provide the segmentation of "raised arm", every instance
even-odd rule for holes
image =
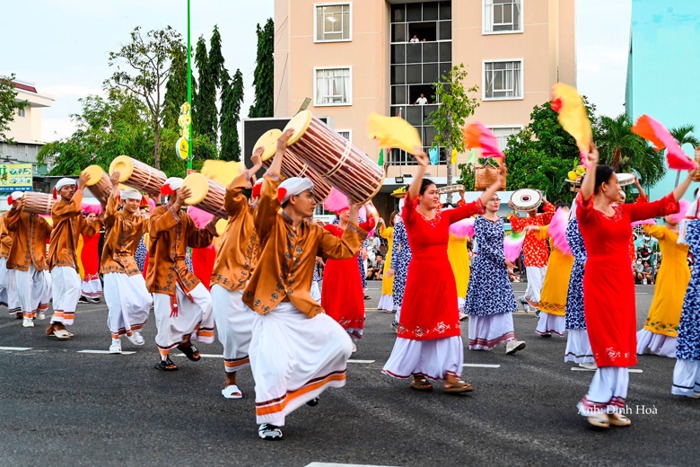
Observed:
[[[412,200],[417,199],[429,162],[428,156],[423,151],[421,147],[415,147],[412,155],[413,155],[419,166],[418,172],[415,174],[414,179],[408,190],[408,198]]]
[[[587,201],[594,195],[595,185],[595,175],[597,166],[599,159],[599,154],[595,145],[591,143],[591,149],[587,157],[588,159],[588,164],[580,190],[582,201]]]
[[[119,190],[119,172],[115,172],[111,174],[110,180],[112,184],[112,191],[108,199],[107,204],[105,208],[104,221],[105,228],[109,229],[113,226],[118,208],[119,198],[120,197]]]

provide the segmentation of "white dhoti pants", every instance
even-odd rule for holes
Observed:
[[[312,299],[316,300],[320,305],[321,299],[321,294],[320,289],[318,283],[318,281],[312,281],[310,292]]]
[[[691,396],[695,394],[700,394],[700,360],[689,360],[677,359],[674,369],[673,379],[672,394],[682,396]]]
[[[130,276],[123,273],[108,273],[103,276],[104,280],[104,296],[108,309],[107,323],[113,339],[119,339],[123,334],[131,335],[133,331],[142,329],[147,320],[152,302],[152,296],[148,291],[143,276],[139,274]]]
[[[166,354],[173,348],[192,339],[196,339],[204,343],[212,343],[214,339],[214,319],[212,313],[211,295],[204,285],[200,283],[187,295],[178,283],[176,287],[176,296],[157,293],[153,294],[154,304],[154,311],[157,328],[156,343],[162,354]]]
[[[61,323],[65,325],[72,325],[74,321],[75,311],[81,292],[81,280],[79,274],[74,268],[68,267],[56,266],[51,270],[52,290],[54,312],[50,322],[53,323]]]
[[[461,336],[455,336],[446,338],[427,340],[414,340],[402,338],[397,338],[391,354],[382,371],[386,375],[397,378],[405,379],[413,375],[426,377],[435,380],[445,380],[448,375],[459,377],[461,376],[464,357],[464,346]]]
[[[242,302],[243,291],[230,291],[215,283],[211,289],[214,318],[217,330],[218,338],[223,346],[224,364],[226,373],[234,373],[250,364],[248,352],[251,339],[253,323],[256,314]]]
[[[7,258],[2,257],[0,260],[0,305],[8,306],[8,271],[6,267]]]
[[[310,319],[288,302],[281,302],[271,313],[264,315],[255,314],[251,342],[249,350],[256,395],[256,423],[267,423],[284,427],[286,415],[319,395],[329,387],[341,387],[345,385],[347,361],[352,354],[352,342],[346,331],[334,320],[325,314],[320,314]]]
[[[535,306],[539,305],[541,291],[543,286],[543,282],[546,275],[546,267],[526,266],[527,284],[527,288],[524,297],[531,305]]]
[[[47,279],[46,271],[40,271],[36,270],[33,264],[30,264],[29,269],[25,271],[14,269],[8,270],[8,288],[15,293],[24,318],[34,318],[38,310],[45,312],[48,308],[48,304],[51,298],[51,283]]]
[[[577,406],[581,415],[588,416],[605,413],[618,413],[623,412],[629,384],[629,372],[627,367],[603,367],[597,369],[595,373],[587,394],[579,403]]]
[[[100,281],[99,274],[90,275],[86,274],[81,284],[81,295],[87,298],[94,299],[98,299],[102,295],[103,291],[102,282]]]

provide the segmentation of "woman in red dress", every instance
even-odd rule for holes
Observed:
[[[407,280],[395,346],[383,370],[384,374],[398,378],[412,377],[411,387],[418,390],[432,390],[432,385],[427,379],[444,380],[444,391],[450,393],[461,393],[473,390],[473,386],[460,379],[463,364],[464,348],[461,336],[456,284],[447,253],[450,225],[475,214],[484,212],[484,205],[497,191],[505,174],[505,166],[501,169],[497,181],[484,192],[479,200],[457,208],[440,212],[440,195],[435,184],[424,177],[429,162],[425,153],[416,147],[415,157],[419,165],[419,169],[409,189],[402,214],[413,256],[408,268]]]
[[[358,264],[358,253],[352,257],[344,259],[326,259],[321,298],[321,305],[325,312],[342,326],[350,336],[353,341],[353,352],[357,350],[355,341],[362,338],[365,318],[364,297],[364,292]],[[338,225],[325,224],[324,229],[341,238],[349,223],[349,208],[345,208],[335,213],[339,221]],[[374,226],[374,220],[371,216],[366,222],[359,224],[360,228],[369,232]]]
[[[83,246],[81,252],[81,260],[83,267],[84,274],[81,286],[81,301],[95,303],[101,303],[102,285],[99,273],[100,254],[99,247],[101,232],[99,231],[93,235],[89,236],[82,234]],[[83,204],[83,210],[87,220],[91,222],[95,220],[102,212],[102,207],[98,204]]]
[[[578,207],[576,214],[588,256],[583,281],[584,312],[591,346],[598,367],[588,392],[578,405],[579,413],[588,418],[589,423],[597,427],[628,426],[632,422],[623,413],[629,382],[628,367],[636,365],[636,311],[634,281],[628,254],[628,246],[631,235],[631,223],[635,221],[672,214],[679,210],[678,200],[683,196],[697,170],[691,171],[689,177],[668,195],[660,200],[648,203],[617,204],[620,189],[616,175],[611,167],[604,165],[598,166],[598,153],[594,146],[588,158],[590,164],[581,188],[581,196],[577,199]]]

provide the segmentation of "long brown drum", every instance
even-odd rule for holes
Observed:
[[[182,187],[188,187],[191,193],[189,197],[184,200],[185,204],[195,206],[215,216],[227,219],[228,215],[224,207],[224,198],[226,189],[221,185],[207,178],[200,173],[191,173],[184,179]]]
[[[369,201],[381,188],[383,181],[383,171],[376,163],[357,147],[316,118],[308,111],[302,111],[292,118],[283,131],[292,128],[295,132],[288,142],[288,152],[294,155],[307,164],[319,174],[329,183],[347,196],[352,201],[356,203],[364,203]]]
[[[24,209],[26,212],[44,215],[50,215],[52,207],[57,201],[52,195],[41,192],[25,192],[24,197],[26,200]]]
[[[146,193],[153,197],[159,197],[161,188],[167,178],[165,173],[146,164],[125,155],[122,155],[115,158],[110,165],[109,172],[110,175],[115,172],[119,172],[119,182]]]
[[[331,185],[317,172],[302,161],[294,154],[288,148],[282,162],[281,175],[288,177],[308,177],[314,184],[314,196],[318,202],[322,202],[329,196],[331,189]],[[272,129],[262,135],[255,144],[254,149],[262,146],[265,148],[261,158],[265,167],[269,167],[276,152],[277,140],[282,133],[279,129]]]
[[[99,165],[91,165],[82,171],[87,174],[88,178],[86,185],[88,189],[102,205],[103,207],[107,205],[108,200],[112,192],[112,183],[109,177]]]

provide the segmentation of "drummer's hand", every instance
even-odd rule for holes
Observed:
[[[185,200],[191,196],[191,191],[188,187],[184,186],[177,190],[177,196],[174,204],[177,208],[177,209],[181,208],[184,204]]]
[[[78,180],[78,189],[83,189],[86,185],[87,181],[89,180],[89,176],[86,172],[82,172],[79,177]]]
[[[111,174],[110,179],[113,189],[118,187],[120,182],[119,181],[120,173],[117,171],[116,171]]]
[[[294,129],[290,128],[280,135],[277,142],[277,152],[285,152],[287,148],[287,145],[288,141],[294,133]]]
[[[598,163],[599,159],[599,153],[594,143],[591,143],[590,151],[587,156],[588,163],[592,165],[594,165]]]
[[[249,170],[251,170],[255,169],[256,172],[261,168],[262,164],[262,160],[261,158],[264,151],[264,146],[259,146],[261,147],[256,148],[252,156],[251,157],[251,162],[253,163],[253,167]]]
[[[19,199],[14,201],[12,206],[14,210],[15,209],[22,209],[25,207],[26,203],[26,198],[24,195],[23,197]]]

